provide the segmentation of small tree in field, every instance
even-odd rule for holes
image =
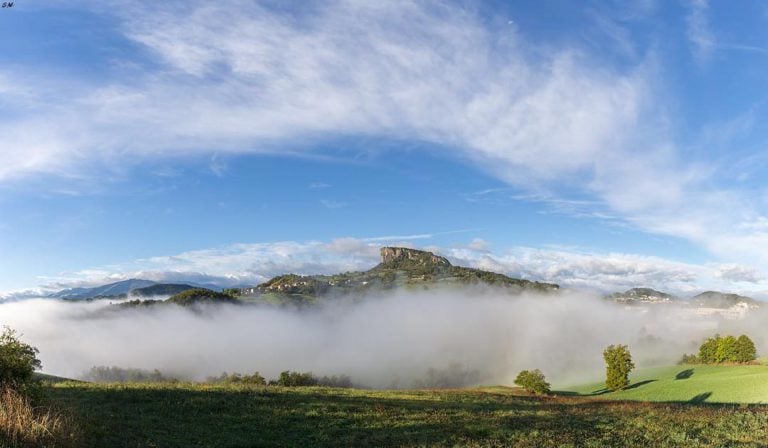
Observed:
[[[41,368],[41,362],[37,359],[38,349],[19,340],[16,332],[8,327],[4,327],[3,331],[0,335],[0,387],[19,387],[30,382],[33,374],[35,370]]]
[[[746,335],[742,335],[737,338],[735,346],[734,355],[735,353],[734,362],[745,363],[752,361],[756,359],[756,348],[753,341]]]
[[[628,347],[625,345],[610,345],[604,350],[603,354],[606,365],[606,387],[610,390],[617,390],[622,389],[629,385],[629,374],[634,367]]]
[[[546,382],[545,377],[541,371],[537,369],[532,371],[524,370],[520,372],[514,381],[515,384],[520,386],[530,393],[541,394],[549,394],[550,390],[550,384]]]

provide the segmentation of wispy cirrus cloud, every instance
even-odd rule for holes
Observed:
[[[509,21],[489,21],[458,4],[426,1],[358,2],[340,0],[309,3],[298,9],[276,8],[272,4],[246,1],[217,2],[177,1],[148,4],[113,2],[108,7],[86,2],[96,13],[113,15],[121,35],[142,49],[129,73],[86,86],[72,80],[35,78],[16,66],[14,79],[28,80],[2,96],[14,109],[13,117],[0,122],[0,182],[36,173],[81,177],[147,160],[215,153],[315,152],[315,141],[350,134],[430,142],[452,155],[475,163],[511,186],[565,208],[572,192],[586,201],[577,210],[594,209],[645,231],[685,238],[727,259],[746,257],[749,263],[767,263],[768,234],[741,226],[764,216],[765,205],[733,186],[710,182],[720,168],[683,157],[671,138],[670,121],[657,88],[662,69],[651,54],[620,69],[575,45],[539,46]],[[704,55],[715,45],[708,23],[706,0],[693,1],[688,19],[688,36],[696,51]],[[629,36],[610,22],[603,28],[627,48]],[[738,209],[737,214],[721,215],[723,209]],[[0,66],[0,80],[12,69]]]

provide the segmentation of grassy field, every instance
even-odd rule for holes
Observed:
[[[768,366],[760,365],[711,366],[703,365],[683,365],[639,370],[631,376],[631,386],[624,390],[604,395],[604,383],[597,383],[580,386],[569,390],[583,395],[602,396],[615,400],[667,401],[711,403],[768,403]]]
[[[52,404],[71,413],[80,428],[79,447],[211,447],[344,446],[452,446],[484,447],[499,446],[535,447],[560,446],[658,446],[714,447],[729,446],[765,446],[768,442],[768,407],[665,403],[616,402],[590,397],[563,396],[548,398],[524,396],[516,389],[496,388],[432,391],[372,391],[345,389],[311,388],[284,389],[271,387],[213,386],[190,384],[151,384],[105,385],[82,383],[59,383],[47,385],[47,393]]]

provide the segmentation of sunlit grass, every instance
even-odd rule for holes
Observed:
[[[721,366],[699,365],[683,365],[639,370],[631,376],[631,386],[625,390],[604,394],[604,383],[594,383],[568,389],[581,394],[597,394],[601,398],[617,400],[669,401],[684,402],[729,403],[768,403],[768,366],[758,365],[735,365]]]
[[[768,408],[760,406],[745,407],[631,402],[612,402],[581,397],[536,397],[521,395],[519,390],[501,387],[476,389],[428,391],[375,391],[322,388],[284,388],[218,385],[178,384],[137,384],[109,385],[74,383],[61,383],[49,387],[48,394],[58,405],[73,409],[85,436],[81,446],[101,447],[156,446],[168,447],[325,446],[508,446],[525,447],[582,446],[670,446],[715,447],[737,444],[741,446],[763,446],[768,440]]]

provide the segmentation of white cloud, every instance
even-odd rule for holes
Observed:
[[[468,245],[469,248],[481,252],[488,252],[491,246],[488,242],[480,238],[474,238]]]
[[[698,290],[711,284],[712,273],[708,267],[672,261],[657,257],[642,256],[633,254],[584,252],[563,250],[518,247],[508,249],[502,254],[479,254],[455,248],[449,253],[451,258],[459,263],[506,274],[513,277],[552,282],[565,286],[599,290],[604,292],[628,289],[634,287],[651,287],[681,293]]]
[[[758,270],[752,267],[735,264],[724,264],[716,267],[715,276],[724,280],[736,282],[740,282],[757,283],[761,282],[764,278],[758,271]]]

